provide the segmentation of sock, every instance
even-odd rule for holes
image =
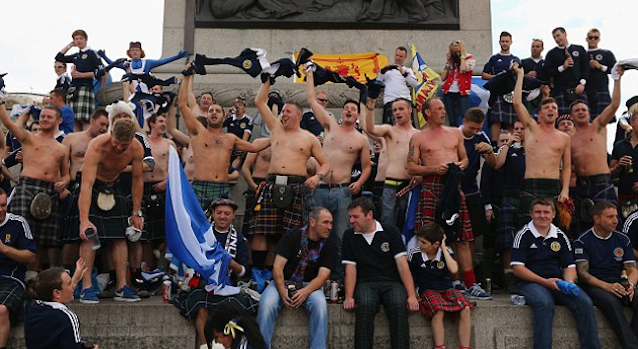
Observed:
[[[466,285],[466,286],[470,287],[476,283],[476,281],[475,274],[473,269],[465,271],[463,271],[463,279]]]
[[[459,349],[470,349],[470,347],[469,346],[459,345]]]
[[[443,344],[441,345],[435,346],[435,348],[433,349],[446,349],[445,345]]]
[[[256,268],[260,269],[264,269],[265,261],[267,255],[267,251],[257,251],[253,250],[252,252],[253,260],[253,266]]]

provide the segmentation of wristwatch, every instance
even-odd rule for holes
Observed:
[[[141,210],[137,210],[139,211],[133,211],[131,215],[134,216],[143,217],[143,214]]]

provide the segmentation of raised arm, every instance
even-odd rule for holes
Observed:
[[[18,140],[22,145],[26,141],[29,136],[30,132],[27,131],[18,125],[12,122],[6,110],[4,102],[0,106],[0,120],[7,128]]]
[[[614,80],[614,85],[611,103],[607,106],[595,120],[597,122],[599,129],[606,129],[607,124],[611,121],[620,105],[621,93],[621,78],[624,72],[624,70],[619,65],[618,70],[619,75],[618,79]]]
[[[308,102],[315,116],[319,121],[326,132],[330,132],[330,127],[336,124],[336,120],[330,116],[324,108],[319,103],[316,97],[316,93],[314,83],[314,72],[310,69],[305,69],[306,77],[306,94]]]
[[[145,73],[149,73],[153,68],[172,62],[181,58],[189,56],[189,52],[184,50],[180,50],[176,55],[160,59],[154,60],[156,59],[146,59],[145,67],[144,71]]]
[[[374,136],[379,137],[385,137],[389,135],[391,129],[391,125],[375,125],[375,109],[376,99],[368,98],[366,102],[366,107],[367,111],[365,114],[365,122],[364,124],[366,132]]]
[[[522,67],[517,62],[513,62],[513,68],[512,68],[515,72],[517,79],[514,92],[513,100],[513,104],[516,111],[520,120],[526,128],[531,128],[533,124],[535,124],[534,120],[531,118],[527,109],[523,103],[522,96],[522,88],[524,72]]]
[[[178,98],[178,104],[180,112],[184,118],[184,121],[191,135],[194,136],[198,134],[198,132],[205,131],[204,126],[196,119],[188,105],[189,92],[192,95],[192,83],[193,75],[189,76],[183,76],[183,80],[180,87]]]
[[[282,126],[277,118],[272,112],[267,104],[268,94],[270,87],[270,83],[269,79],[264,83],[263,83],[257,94],[255,98],[255,104],[261,116],[263,122],[268,128],[272,132],[277,128]]]
[[[167,117],[167,130],[170,135],[176,140],[181,143],[186,145],[190,143],[190,137],[178,129],[177,125],[176,114],[176,108],[174,98],[171,102],[171,106],[169,107],[169,111]]]

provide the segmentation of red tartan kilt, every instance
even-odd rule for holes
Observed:
[[[436,312],[441,311],[452,313],[460,312],[462,310],[467,306],[471,309],[475,309],[476,303],[468,301],[462,293],[458,290],[452,288],[442,291],[430,290],[426,289],[421,293],[420,302],[420,312],[429,320],[434,316]]]

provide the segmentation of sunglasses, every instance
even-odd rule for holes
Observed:
[[[326,99],[318,98],[318,101],[323,102],[328,102],[328,99]]]
[[[65,66],[63,65],[54,65],[54,68],[65,68]]]
[[[597,40],[600,38],[597,36],[588,36],[587,38],[590,40]]]

